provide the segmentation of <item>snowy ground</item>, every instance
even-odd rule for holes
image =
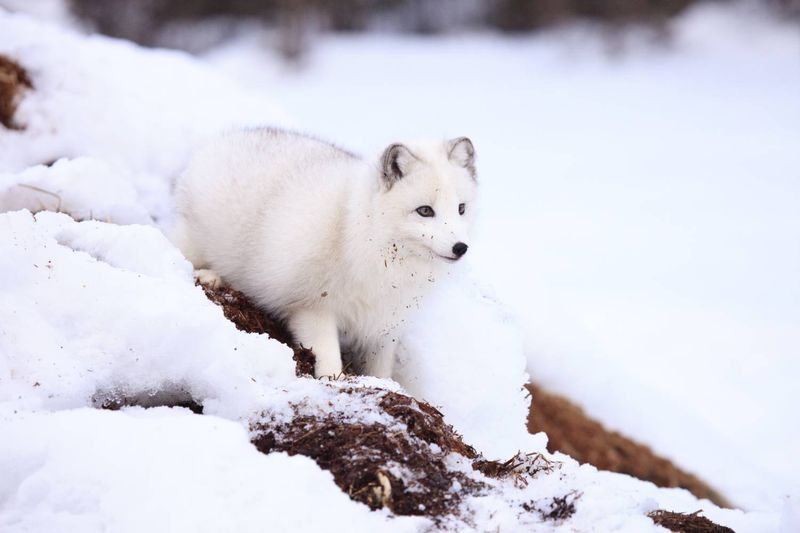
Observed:
[[[525,345],[514,321],[468,276],[454,278],[430,303],[407,338],[400,381],[408,390],[441,406],[449,421],[486,455],[503,458],[517,449],[541,450],[543,439],[524,434],[524,364],[538,380],[583,401],[589,411],[695,470],[752,512],[722,511],[689,495],[565,462],[561,473],[504,498],[532,497],[567,488],[583,492],[582,505],[563,529],[651,530],[644,513],[658,507],[690,512],[703,507],[710,518],[741,531],[790,530],[799,518],[795,507],[780,516],[781,499],[799,477],[791,459],[798,435],[787,391],[798,365],[789,357],[798,344],[798,251],[797,184],[790,181],[800,161],[793,144],[798,136],[796,37],[769,23],[748,23],[756,44],[743,48],[724,46],[738,21],[709,11],[683,21],[675,53],[652,51],[633,54],[620,63],[569,48],[570,39],[502,40],[480,36],[426,41],[379,37],[326,40],[302,72],[290,72],[256,46],[257,34],[208,55],[208,66],[175,52],[147,51],[112,39],[80,37],[28,19],[0,13],[0,53],[15,57],[29,69],[36,88],[18,109],[24,132],[0,131],[0,212],[0,266],[0,528],[24,531],[289,529],[328,530],[417,530],[432,525],[421,518],[390,518],[345,498],[329,475],[304,458],[256,454],[243,426],[260,409],[280,409],[292,398],[315,394],[315,383],[294,379],[290,350],[271,340],[237,331],[193,284],[190,267],[158,230],[171,219],[170,184],[195,143],[221,128],[248,123],[292,123],[358,149],[379,146],[401,136],[469,134],[478,148],[484,190],[482,236],[473,247],[474,278],[495,286],[526,330]],[[87,408],[118,397],[164,395],[190,396],[204,405],[203,417],[178,409],[102,411]],[[484,499],[471,505],[477,531],[519,524],[502,502]],[[113,222],[73,222],[67,216],[15,210],[58,207],[74,216]],[[446,307],[453,321],[435,321]]]
[[[327,38],[316,44],[303,71],[285,69],[263,50],[263,36],[254,33],[209,54],[208,59],[236,77],[275,96],[303,128],[363,151],[401,137],[471,135],[477,149],[482,187],[481,239],[469,250],[476,272],[515,310],[525,330],[529,372],[539,382],[580,402],[591,414],[694,471],[746,508],[780,509],[784,495],[800,488],[800,464],[793,455],[800,446],[800,425],[793,407],[800,366],[800,43],[796,26],[784,26],[746,8],[721,10],[709,7],[690,13],[677,24],[670,49],[655,48],[640,37],[631,36],[625,55],[609,57],[602,41],[582,32],[513,39],[468,36],[433,39],[386,37]]]

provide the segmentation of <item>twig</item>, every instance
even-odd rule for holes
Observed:
[[[59,213],[61,212],[62,201],[62,197],[58,194],[48,190],[35,186],[27,184],[17,184],[18,187],[26,188],[34,191],[52,196],[57,199],[57,205],[55,211]]]

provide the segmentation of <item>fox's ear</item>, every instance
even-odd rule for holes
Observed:
[[[382,172],[382,177],[386,185],[388,190],[408,173],[411,165],[416,158],[412,152],[403,144],[395,143],[386,148],[381,158]]]
[[[468,169],[474,178],[475,176],[475,168],[474,164],[475,152],[474,147],[470,139],[466,137],[458,137],[447,142],[448,159],[455,164]]]

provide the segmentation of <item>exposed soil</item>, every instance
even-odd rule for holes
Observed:
[[[534,384],[527,386],[534,397],[528,419],[528,429],[532,432],[544,431],[548,436],[548,452],[559,451],[574,458],[582,463],[589,463],[600,469],[623,473],[651,482],[661,487],[680,487],[688,490],[698,497],[706,498],[723,507],[731,507],[730,503],[716,491],[695,476],[680,469],[669,461],[656,455],[648,448],[616,432],[607,430],[598,422],[588,417],[581,408],[563,397],[551,393]]]
[[[23,128],[14,119],[14,115],[21,96],[24,91],[32,88],[32,83],[26,71],[20,65],[4,55],[0,55],[0,124],[9,129],[19,129]]]
[[[322,468],[331,472],[337,484],[353,499],[364,503],[373,509],[385,507],[399,515],[423,515],[437,519],[455,514],[463,495],[481,493],[487,486],[459,471],[447,467],[446,458],[452,452],[472,458],[477,455],[443,419],[442,414],[432,407],[402,394],[364,387],[340,388],[342,394],[357,395],[374,410],[389,415],[391,423],[359,423],[348,420],[340,413],[321,417],[299,413],[288,423],[259,422],[252,427],[255,447],[264,453],[283,450],[291,455],[299,454],[312,458]]]
[[[656,524],[675,532],[686,533],[735,533],[733,529],[723,526],[717,525],[707,518],[699,515],[700,511],[689,514],[679,513],[661,510],[650,512],[648,515]]]
[[[240,292],[226,287],[213,288],[209,286],[203,285],[198,282],[209,299],[221,307],[226,318],[235,324],[237,329],[251,333],[265,334],[274,339],[293,348],[297,375],[313,375],[315,357],[311,351],[295,343],[285,324],[257,308]]]
[[[478,455],[474,448],[464,443],[460,435],[456,433],[450,425],[446,424],[442,413],[427,403],[418,401],[408,396],[387,390],[383,395],[379,405],[383,412],[406,425],[408,433],[421,440],[430,444],[435,444],[443,450],[457,453],[471,459],[475,459]]]

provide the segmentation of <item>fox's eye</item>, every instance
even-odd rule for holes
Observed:
[[[458,210],[459,214],[462,215],[465,213],[465,203],[461,203],[460,205],[459,203]]]
[[[431,217],[435,216],[435,213],[432,207],[427,205],[417,207],[416,211],[420,216],[425,217]]]

